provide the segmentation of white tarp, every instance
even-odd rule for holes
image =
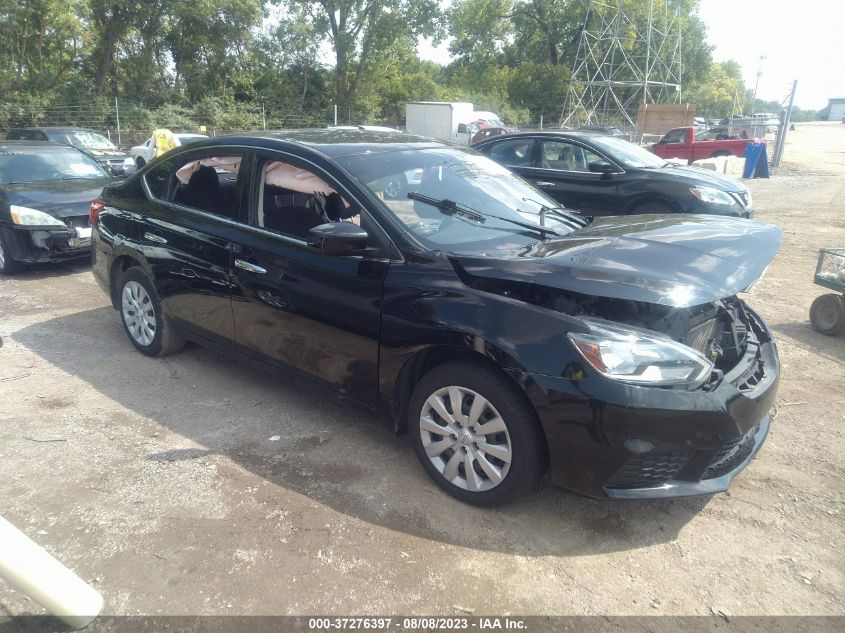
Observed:
[[[200,166],[210,166],[222,169],[229,172],[237,173],[239,169],[241,161],[241,156],[226,156],[222,157],[212,157],[187,163],[176,171],[176,175],[181,183],[187,185],[190,180],[192,175],[198,170]]]

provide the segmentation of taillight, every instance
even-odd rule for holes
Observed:
[[[92,227],[97,223],[98,217],[100,213],[105,207],[105,202],[100,199],[96,199],[90,202],[89,214],[90,224]]]

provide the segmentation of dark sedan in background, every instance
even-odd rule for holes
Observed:
[[[91,240],[89,215],[90,201],[98,196],[103,186],[112,180],[112,176],[84,153],[70,146],[41,142],[0,142],[0,274],[10,274],[20,271],[24,264],[64,260],[89,256]]]
[[[648,216],[590,219],[555,208],[557,203],[505,168],[469,149],[409,135],[355,130],[307,130],[216,138],[173,150],[128,179],[109,185],[92,205],[94,275],[112,301],[132,345],[150,357],[175,352],[188,339],[245,356],[319,384],[390,417],[397,432],[409,432],[422,466],[448,493],[471,504],[494,505],[532,491],[548,470],[554,482],[595,497],[664,497],[721,492],[752,459],[766,437],[779,374],[776,348],[766,324],[736,295],[760,277],[779,246],[780,229],[760,222],[710,216]],[[392,186],[401,178],[403,194]]]
[[[127,153],[119,149],[109,138],[98,132],[86,128],[66,127],[33,127],[12,129],[7,134],[7,140],[39,141],[49,141],[72,146],[84,152],[99,163],[107,170],[116,176],[125,176],[136,171],[136,166],[133,158]]]
[[[735,179],[701,168],[689,166],[676,166],[638,146],[623,139],[605,135],[585,132],[534,132],[499,136],[476,144],[473,148],[521,175],[562,205],[591,216],[661,213],[701,213],[746,218],[754,217],[751,194],[745,185]]]

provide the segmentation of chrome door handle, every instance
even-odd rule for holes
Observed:
[[[235,259],[234,263],[235,267],[254,273],[260,274],[264,274],[267,272],[266,269],[243,260],[239,259]]]
[[[545,187],[550,187],[555,185],[555,183],[547,181],[536,181],[534,184],[538,186]]]
[[[167,244],[167,239],[159,235],[149,232],[145,232],[143,235],[144,239],[154,242],[162,244]]]

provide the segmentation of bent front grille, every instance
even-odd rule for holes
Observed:
[[[631,489],[657,487],[673,479],[678,472],[689,460],[692,453],[684,450],[672,453],[657,453],[632,457],[607,483],[605,487],[617,489]]]

